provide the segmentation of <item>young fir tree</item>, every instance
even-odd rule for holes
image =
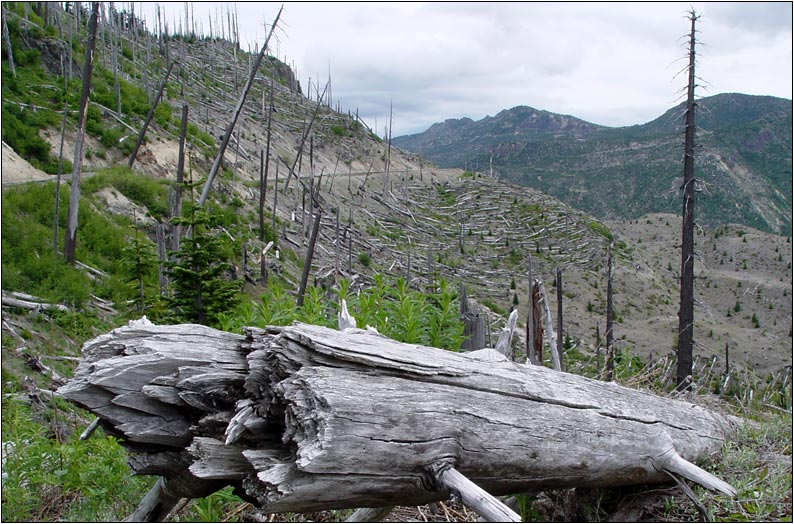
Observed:
[[[222,238],[213,234],[212,229],[214,218],[207,210],[193,208],[189,218],[176,220],[192,229],[192,236],[183,240],[176,254],[176,262],[167,262],[172,294],[167,300],[174,320],[184,322],[192,322],[212,326],[218,325],[219,314],[235,308],[241,288],[241,280],[230,280],[224,277],[224,273],[230,269],[230,264],[224,253]]]
[[[122,251],[124,267],[126,278],[125,282],[135,291],[134,307],[142,313],[146,308],[147,290],[154,287],[153,282],[156,277],[158,262],[154,244],[142,235],[136,235]]]

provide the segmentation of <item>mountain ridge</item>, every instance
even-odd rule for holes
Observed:
[[[609,127],[527,106],[517,106],[476,121],[469,119],[449,119],[433,125],[426,132],[393,138],[394,146],[425,156],[440,166],[488,171],[503,179],[544,191],[570,205],[586,209],[600,219],[636,218],[651,212],[678,212],[678,202],[671,195],[682,164],[683,104],[679,104],[647,123],[620,127]],[[701,195],[700,221],[712,225],[738,222],[772,233],[791,235],[791,100],[768,96],[724,93],[699,99],[696,120],[701,155],[695,173],[710,193]],[[610,195],[610,202],[604,202],[598,195]],[[624,180],[623,188],[614,179]]]

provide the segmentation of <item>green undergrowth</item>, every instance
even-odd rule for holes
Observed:
[[[100,430],[87,441],[79,441],[78,436],[87,423],[86,414],[60,401],[54,410],[31,406],[14,398],[15,392],[7,389],[4,384],[2,406],[3,475],[2,492],[2,520],[6,522],[15,521],[84,521],[115,521],[130,513],[153,483],[153,478],[130,477],[124,449],[112,438],[104,435]],[[55,438],[54,433],[62,434],[61,438]]]
[[[341,300],[345,299],[350,314],[356,319],[357,327],[373,326],[382,334],[399,341],[455,350],[459,349],[463,339],[463,326],[458,317],[458,303],[457,294],[444,279],[440,280],[434,289],[423,291],[410,288],[404,279],[400,278],[390,281],[382,274],[376,274],[371,286],[353,292],[348,281],[342,278],[333,289],[324,291],[318,287],[309,287],[301,307],[295,307],[295,297],[279,284],[270,285],[259,300],[246,300],[235,310],[221,316],[220,328],[227,331],[238,332],[245,326],[287,325],[295,321],[337,328]]]

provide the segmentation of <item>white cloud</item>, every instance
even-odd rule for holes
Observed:
[[[477,119],[520,104],[568,114],[599,124],[616,126],[639,124],[655,118],[677,102],[686,77],[674,74],[685,66],[687,13],[692,6],[702,17],[698,23],[699,52],[698,75],[709,83],[704,95],[730,91],[792,98],[792,35],[790,3],[488,3],[286,3],[277,49],[279,57],[295,65],[305,91],[308,78],[325,83],[330,63],[333,96],[345,110],[356,110],[373,126],[377,117],[380,134],[388,117],[390,100],[394,105],[394,135],[418,132],[441,120],[466,116]],[[280,3],[236,3],[243,47],[256,48],[264,39],[263,20],[272,21]],[[234,10],[234,4],[195,4],[196,18]],[[184,4],[159,4],[175,16],[183,16]]]

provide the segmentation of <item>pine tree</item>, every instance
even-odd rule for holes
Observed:
[[[222,238],[212,234],[212,227],[215,217],[205,210],[193,208],[188,219],[174,219],[191,227],[193,232],[192,237],[183,240],[179,250],[176,254],[176,262],[168,262],[168,272],[172,289],[172,296],[167,299],[174,321],[191,322],[213,326],[217,325],[220,314],[234,308],[239,299],[238,295],[241,290],[241,280],[229,280],[223,275],[232,267],[224,253],[224,246]]]

